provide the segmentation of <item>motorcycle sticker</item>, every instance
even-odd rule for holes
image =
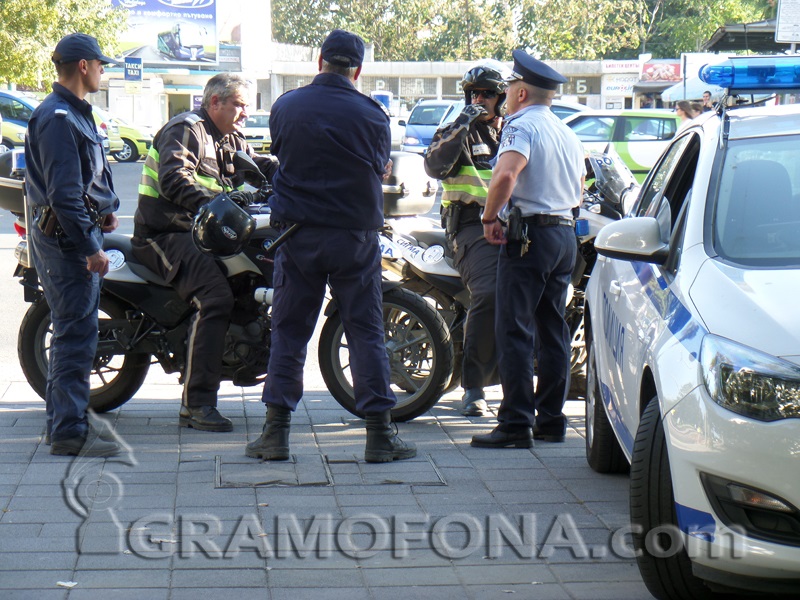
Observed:
[[[445,252],[443,247],[440,245],[432,245],[423,252],[422,257],[423,262],[430,264],[435,264],[441,261],[444,257]]]
[[[126,262],[125,257],[122,251],[118,249],[111,249],[104,251],[109,261],[109,271],[115,271],[123,267]]]

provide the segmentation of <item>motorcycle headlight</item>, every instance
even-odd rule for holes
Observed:
[[[762,421],[775,421],[788,418],[800,418],[800,367],[792,363],[714,335],[707,335],[702,342],[700,361],[705,385],[712,399],[721,406],[738,414]]]

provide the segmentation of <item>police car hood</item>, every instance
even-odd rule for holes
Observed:
[[[690,290],[690,296],[709,332],[729,339],[772,355],[800,363],[800,311],[796,308],[800,298],[800,269],[741,268],[728,265],[709,259],[704,262]]]

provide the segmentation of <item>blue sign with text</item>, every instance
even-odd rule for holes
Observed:
[[[135,57],[127,56],[125,59],[125,81],[142,81],[142,57]]]

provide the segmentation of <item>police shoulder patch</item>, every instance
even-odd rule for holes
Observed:
[[[64,118],[68,115],[68,111],[65,109],[55,109],[54,112],[55,117]]]

